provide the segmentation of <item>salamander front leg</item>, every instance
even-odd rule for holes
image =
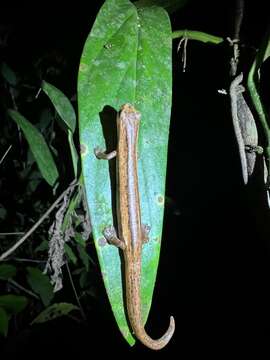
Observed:
[[[115,150],[109,153],[105,153],[105,151],[98,147],[97,146],[94,150],[95,155],[98,159],[109,160],[113,159],[117,155],[117,151]]]
[[[103,234],[106,239],[108,242],[109,243],[116,246],[117,247],[122,249],[123,250],[124,250],[126,246],[124,242],[118,238],[114,227],[113,226],[109,226],[104,229]]]
[[[142,224],[142,240],[143,244],[147,243],[149,240],[149,233],[151,228],[150,225],[146,224]]]

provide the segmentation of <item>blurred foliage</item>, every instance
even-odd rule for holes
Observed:
[[[1,231],[0,236],[0,254],[11,247],[25,232],[33,226],[51,205],[58,194],[63,191],[78,173],[78,142],[74,134],[76,127],[76,113],[74,109],[75,93],[65,95],[53,85],[48,82],[57,83],[66,70],[66,60],[57,53],[52,52],[49,58],[47,54],[36,58],[32,67],[18,68],[12,66],[6,61],[0,62],[0,160],[0,185],[1,189],[0,208]],[[45,274],[44,270],[48,257],[48,253],[51,236],[48,230],[54,220],[56,209],[38,228],[33,235],[4,262],[0,263],[0,336],[8,336],[31,323],[43,322],[67,314],[79,308],[71,303],[55,304],[56,299],[62,298],[71,302],[77,298],[81,306],[89,307],[89,296],[94,297],[96,292],[93,283],[89,280],[95,270],[95,261],[88,255],[92,252],[92,244],[89,237],[89,224],[86,232],[87,215],[82,200],[82,189],[79,185],[74,191],[70,200],[63,209],[64,221],[59,230],[64,233],[65,228],[72,229],[63,256],[63,264],[69,263],[70,274],[63,272],[62,279],[65,284],[69,284],[61,293],[56,294],[51,283],[51,273]],[[7,35],[6,52],[9,45]],[[83,320],[79,314],[79,321]]]

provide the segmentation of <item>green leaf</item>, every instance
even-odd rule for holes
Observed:
[[[81,200],[81,192],[79,188],[77,189],[79,190],[74,191],[69,201],[68,208],[65,214],[61,228],[61,232],[65,232],[72,222],[73,219],[72,218],[75,214],[76,216],[76,209],[79,205]]]
[[[77,247],[79,255],[86,269],[87,272],[89,269],[89,257],[85,249],[80,245],[77,246]]]
[[[267,30],[264,38],[255,58],[248,75],[248,89],[255,109],[257,113],[260,124],[264,134],[264,155],[263,159],[264,165],[264,179],[266,187],[268,206],[270,207],[269,185],[270,183],[270,140],[269,113],[264,104],[261,98],[260,89],[260,71],[261,67],[266,60],[270,57],[270,25]]]
[[[49,185],[53,186],[56,182],[59,176],[55,163],[49,148],[42,134],[23,116],[19,112],[9,109],[8,113],[10,116],[17,124],[22,130],[35,159],[37,163],[39,169],[42,175]]]
[[[26,297],[17,295],[10,294],[8,295],[4,295],[0,296],[0,307],[1,307],[8,311],[7,312],[16,314],[23,310],[26,306],[28,302],[27,298]]]
[[[57,318],[62,316],[67,315],[72,311],[80,309],[76,306],[72,304],[68,303],[56,303],[58,304],[53,304],[40,313],[32,322],[31,324],[39,323],[43,323]]]
[[[264,38],[261,46],[255,58],[248,75],[248,88],[255,108],[257,112],[263,128],[265,132],[267,138],[269,141],[269,135],[270,135],[269,131],[268,120],[267,112],[261,100],[260,94],[258,89],[260,80],[260,69],[262,65],[270,56],[270,27],[269,27]]]
[[[68,130],[68,140],[71,153],[72,162],[74,173],[74,177],[77,178],[78,168],[78,155],[73,139],[73,135],[71,131],[72,130]]]
[[[45,108],[43,109],[42,109],[40,114],[38,124],[37,122],[36,126],[44,135],[49,127],[49,131],[50,133],[51,129],[50,127],[53,122],[53,118],[54,118],[50,109],[46,108]]]
[[[81,288],[84,289],[88,287],[89,287],[89,278],[88,274],[85,270],[80,274],[79,283]]]
[[[73,141],[73,134],[75,130],[76,126],[76,115],[72,105],[68,98],[58,89],[54,86],[44,81],[43,80],[42,85],[43,91],[47,94],[54,106],[63,123],[67,129],[68,136],[68,140],[70,148],[73,166],[74,172],[75,177],[77,177],[78,160],[78,154]]]
[[[31,267],[27,267],[27,280],[33,291],[39,295],[44,305],[44,306],[48,306],[53,298],[54,297],[53,288],[53,287],[47,275],[43,274],[44,273],[37,268]]]
[[[49,247],[48,242],[47,240],[43,240],[34,250],[34,252],[41,252],[47,250],[48,250]]]
[[[78,264],[77,263],[77,257],[72,249],[69,245],[65,243],[64,245],[64,249],[67,256],[69,260],[71,260],[74,265]]]
[[[3,280],[7,280],[15,276],[17,271],[15,266],[8,264],[1,264],[0,267],[0,279]]]
[[[1,73],[3,77],[10,85],[15,86],[17,83],[17,78],[15,73],[4,61],[1,65]]]
[[[76,126],[76,115],[73,107],[71,103],[67,97],[57,88],[51,84],[43,80],[42,83],[42,88],[43,90],[47,95],[53,104],[58,114],[67,128],[71,130],[72,133],[74,133]]]
[[[0,335],[2,335],[6,337],[8,332],[9,318],[9,317],[5,310],[1,307],[0,308]]]
[[[78,100],[81,153],[84,181],[95,244],[107,293],[118,325],[124,337],[132,345],[134,342],[125,313],[123,286],[124,279],[121,270],[121,263],[118,249],[106,243],[102,232],[106,226],[113,224],[112,203],[112,194],[110,173],[109,162],[97,160],[94,154],[94,148],[98,146],[107,149],[99,114],[107,105],[118,111],[123,104],[131,102],[142,115],[138,149],[139,156],[138,167],[142,222],[151,226],[150,241],[143,247],[141,292],[143,321],[146,321],[150,309],[157,270],[162,232],[167,153],[171,106],[172,77],[171,58],[171,28],[168,15],[164,9],[155,6],[147,8],[138,9],[127,0],[106,0],[86,41],[81,59],[78,81]],[[115,116],[105,121],[115,124]],[[111,133],[108,132],[106,140],[111,140]]]
[[[83,240],[82,234],[81,234],[77,232],[76,231],[74,238],[75,241],[80,245],[85,248],[86,242],[84,238]]]

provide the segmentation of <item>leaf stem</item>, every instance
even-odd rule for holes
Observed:
[[[178,38],[185,37],[189,39],[194,40],[200,41],[204,43],[211,43],[216,44],[216,45],[221,43],[225,41],[224,40],[222,37],[218,37],[204,32],[189,30],[177,30],[173,32],[172,33],[172,39],[176,39]]]

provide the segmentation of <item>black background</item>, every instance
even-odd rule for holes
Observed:
[[[166,207],[160,264],[152,308],[146,327],[149,334],[154,337],[160,336],[168,326],[169,315],[175,315],[176,331],[170,344],[157,354],[139,344],[132,348],[126,344],[116,326],[100,277],[96,280],[101,297],[93,303],[92,312],[88,314],[88,325],[79,325],[67,319],[62,319],[34,328],[27,328],[20,333],[8,338],[2,348],[6,356],[14,355],[41,356],[69,355],[78,358],[90,358],[98,350],[103,356],[109,351],[111,356],[120,354],[128,356],[142,354],[154,356],[171,355],[175,353],[185,359],[191,358],[195,355],[219,358],[223,355],[241,355],[256,351],[269,342],[269,264],[270,214],[267,208],[258,170],[248,186],[244,187],[241,176],[239,159],[231,122],[229,100],[226,96],[218,93],[218,89],[227,88],[230,82],[229,69],[230,48],[224,44],[216,46],[189,41],[186,73],[182,72],[181,57],[176,51],[178,41],[174,40],[173,50],[173,100],[168,159],[167,186],[167,195],[174,203]],[[58,51],[68,61],[64,74],[55,85],[69,94],[76,92],[76,79],[79,61],[83,46],[102,1],[93,1],[79,7],[65,5],[65,11],[37,3],[27,7],[4,7],[0,15],[2,24],[9,27],[12,38],[4,58],[17,72],[31,67],[35,58],[47,51]],[[171,15],[173,30],[185,28],[204,31],[223,37],[232,36],[235,1],[207,1],[193,1],[185,8]],[[243,45],[241,69],[246,72],[255,54],[269,21],[268,10],[261,2],[247,1],[241,35]]]

